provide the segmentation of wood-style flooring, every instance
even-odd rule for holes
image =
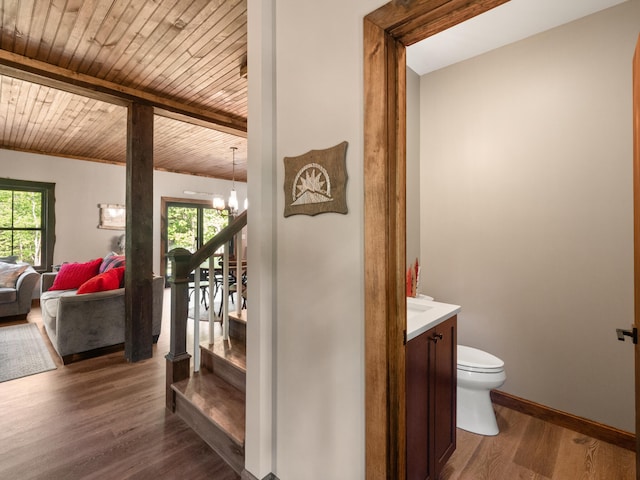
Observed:
[[[441,474],[441,480],[514,480],[518,479],[541,480],[635,480],[635,453],[617,446],[606,443],[499,405],[495,405],[500,434],[494,437],[481,436],[457,429],[457,448]]]
[[[169,310],[165,302],[162,332],[152,359],[132,364],[125,361],[122,351],[84,360],[64,366],[53,350],[43,329],[39,308],[34,308],[27,319],[38,325],[49,346],[57,366],[56,370],[6,382],[0,383],[0,479],[25,480],[65,480],[88,479],[112,480],[131,479],[196,479],[235,480],[240,477],[188,427],[165,408],[165,355],[168,350]],[[22,322],[0,322],[1,327]]]
[[[58,364],[56,370],[0,384],[0,479],[32,480],[121,479],[203,479],[224,480],[240,478],[207,445],[178,418],[165,410],[165,354],[168,350],[169,307],[166,301],[163,328],[152,359],[133,364],[125,362],[121,351],[63,366],[56,355],[51,355]],[[457,449],[441,475],[441,480],[633,480],[635,476],[635,453],[548,423],[501,406],[496,406],[500,435],[486,438],[458,429]],[[34,308],[27,321],[37,323],[47,342],[38,308]],[[310,472],[310,478],[318,478],[318,472]],[[0,322],[1,327],[17,322]]]

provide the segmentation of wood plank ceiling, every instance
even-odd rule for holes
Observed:
[[[226,115],[246,125],[247,107],[247,80],[240,74],[247,56],[247,0],[0,0],[0,49],[28,62],[32,60],[82,74],[147,95],[168,99],[200,112]],[[48,154],[79,159],[121,164],[126,162],[126,106],[57,89],[43,82],[17,74],[0,61],[0,148]],[[236,147],[235,180],[246,181],[246,133],[231,134],[227,129],[196,121],[185,121],[156,114],[154,131],[154,165],[156,169],[227,179],[232,179],[232,147]]]

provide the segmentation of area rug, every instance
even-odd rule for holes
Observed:
[[[204,302],[200,303],[199,313],[200,321],[209,321],[209,309],[205,307]],[[220,310],[220,295],[218,295],[214,301],[213,308],[214,315],[219,322],[218,313]],[[190,298],[188,309],[188,318],[193,319],[195,310],[194,305],[194,299]],[[234,304],[230,298],[229,303],[229,311],[235,308]]]
[[[23,324],[21,325],[9,326],[0,328],[0,382],[6,381],[56,369],[56,365],[52,359],[36,324]]]
[[[209,321],[209,310],[207,309],[201,303],[200,307],[199,312],[200,321]],[[189,303],[188,318],[193,319],[195,315],[193,302]],[[217,320],[217,313],[219,310],[219,302],[214,305],[214,312]]]

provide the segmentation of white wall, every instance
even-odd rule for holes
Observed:
[[[280,480],[305,479],[364,479],[364,359],[363,160],[363,17],[385,2],[381,0],[341,1],[281,0],[275,6],[276,78],[276,158],[277,186],[275,191],[277,216],[276,305],[276,455],[274,472]],[[330,213],[312,217],[301,215],[283,218],[284,198],[282,187],[284,176],[283,157],[299,155],[313,149],[329,148],[344,140],[349,143],[346,162],[348,171],[347,198],[349,213],[345,215]]]
[[[266,478],[275,468],[275,420],[276,390],[274,369],[277,346],[275,341],[276,307],[276,219],[280,216],[276,209],[276,160],[275,133],[277,129],[275,111],[275,81],[274,28],[275,0],[248,0],[248,69],[252,72],[248,79],[248,190],[251,207],[247,228],[252,247],[247,252],[248,262],[251,267],[251,305],[248,316],[246,347],[247,355],[245,441],[245,467],[256,479]]]
[[[98,229],[99,214],[97,205],[102,203],[125,204],[126,167],[116,165],[78,160],[0,149],[0,177],[7,178],[55,183],[56,207],[56,241],[54,251],[54,264],[70,261],[84,261],[103,256],[111,250],[113,240],[125,231]],[[191,199],[206,198],[184,195],[183,190],[203,191],[227,195],[232,185],[230,181],[158,171],[154,171],[154,243],[153,266],[155,274],[160,272],[160,213],[162,196]],[[241,206],[246,196],[246,184],[236,181],[236,188]]]
[[[628,431],[634,432],[633,347],[616,341],[615,327],[628,327],[633,320],[633,261],[631,60],[639,29],[640,0],[632,1],[421,78],[421,159],[423,292],[463,307],[459,319],[459,342],[487,350],[505,360],[507,379],[502,390],[526,399]]]

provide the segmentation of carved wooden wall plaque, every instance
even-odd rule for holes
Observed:
[[[285,198],[284,217],[298,214],[315,215],[322,213],[332,212],[344,214],[348,212],[346,200],[346,185],[347,181],[346,162],[346,153],[348,142],[344,141],[336,146],[322,150],[312,150],[300,156],[284,158],[285,174],[284,188]]]

